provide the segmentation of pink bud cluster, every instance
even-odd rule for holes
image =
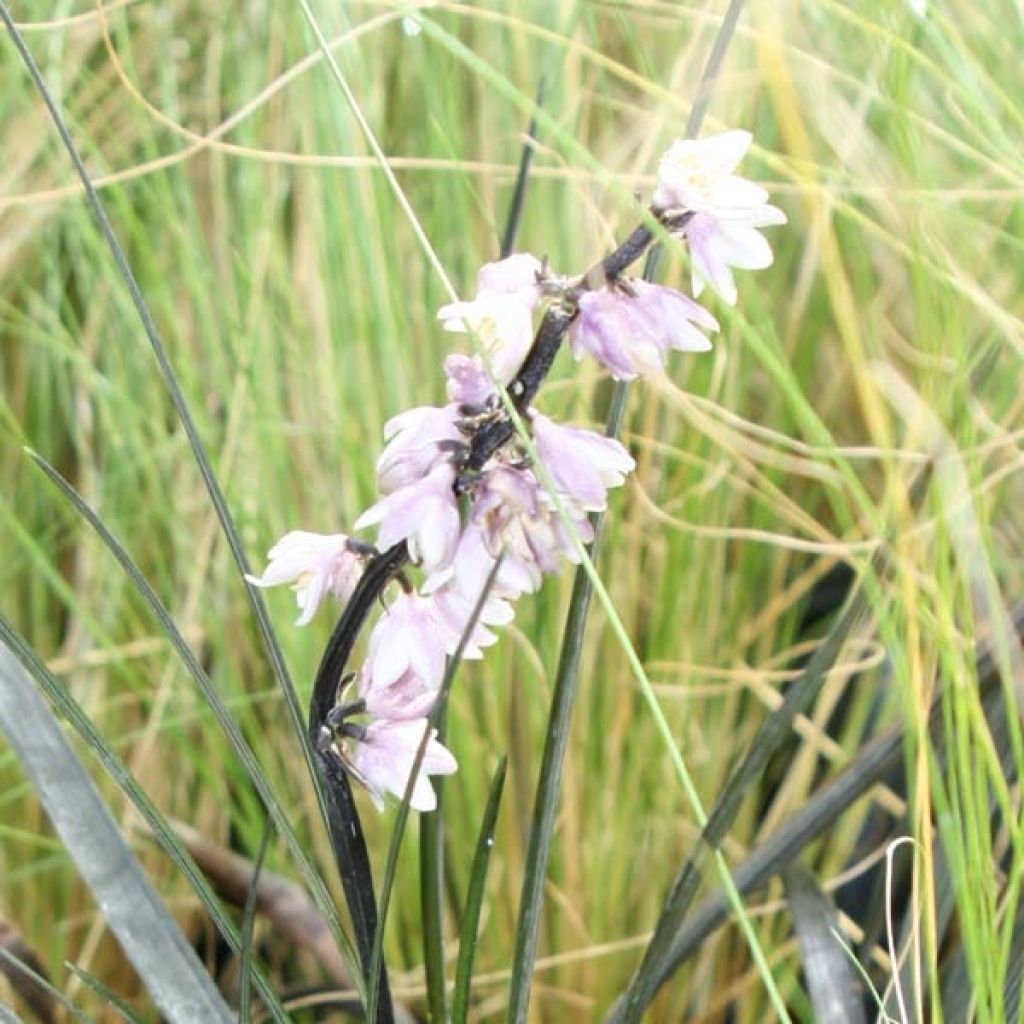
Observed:
[[[464,467],[472,439],[504,415],[496,386],[509,385],[512,392],[533,344],[535,310],[546,301],[570,310],[568,336],[574,356],[591,355],[620,381],[662,373],[669,350],[706,351],[718,323],[707,310],[679,291],[616,274],[596,289],[584,279],[559,278],[530,254],[517,254],[481,268],[473,300],[446,305],[437,313],[446,330],[473,334],[481,355],[450,354],[445,361],[448,403],[409,409],[384,425],[385,447],[376,464],[380,499],[357,519],[355,529],[375,527],[381,552],[403,542],[424,576],[417,588],[403,576],[403,592],[388,603],[370,635],[366,660],[353,682],[354,691],[332,714],[330,739],[349,771],[364,784],[379,807],[387,794],[403,795],[425,731],[430,735],[410,804],[419,811],[432,810],[437,802],[428,776],[454,773],[457,762],[429,728],[428,717],[440,696],[447,659],[461,646],[463,657],[477,658],[498,639],[494,630],[512,621],[514,600],[539,588],[544,575],[579,557],[571,532],[587,543],[594,534],[588,514],[606,509],[608,489],[621,485],[636,463],[620,442],[591,431],[562,425],[530,407],[525,416],[538,455],[558,496],[547,491],[515,435],[489,449],[482,465],[469,474]],[[757,228],[786,220],[760,187],[732,173],[752,140],[746,132],[729,132],[697,142],[678,140],[662,158],[651,212],[689,243],[695,295],[707,282],[730,304],[737,295],[730,267],[768,266],[772,253]],[[293,582],[300,610],[299,625],[307,623],[328,593],[347,601],[360,577],[369,546],[340,534],[326,536],[292,531],[271,548],[265,572],[249,581],[258,587]],[[473,613],[500,558],[492,584],[467,637]]]

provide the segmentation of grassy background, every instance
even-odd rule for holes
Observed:
[[[716,89],[707,128],[750,127],[757,145],[742,170],[768,184],[791,224],[772,231],[775,267],[741,277],[738,309],[714,308],[724,327],[710,356],[672,359],[667,380],[633,388],[626,431],[639,471],[615,502],[600,568],[653,681],[703,799],[710,803],[811,641],[797,631],[809,587],[838,561],[861,568],[884,541],[887,559],[872,584],[872,619],[849,644],[778,775],[743,811],[726,848],[734,862],[800,807],[821,773],[846,764],[881,725],[906,722],[908,793],[877,789],[802,858],[827,889],[849,875],[869,810],[881,811],[889,833],[916,836],[917,959],[926,978],[936,962],[934,841],[937,834],[958,888],[957,918],[981,1020],[1002,1021],[1006,942],[1016,919],[1022,861],[1018,795],[977,711],[972,649],[1021,593],[1021,133],[1021,15],[1012,4],[936,3],[921,21],[906,4],[748,3]],[[451,342],[433,320],[445,297],[293,4],[114,3],[103,18],[86,2],[12,5],[84,152],[160,327],[254,564],[285,529],[344,530],[374,498],[373,464],[386,416],[444,397],[439,361]],[[228,552],[125,292],[12,46],[0,40],[0,524],[0,608],[48,659],[163,810],[252,855],[262,823],[257,802],[210,716],[118,567],[22,453],[29,444],[71,479],[125,543],[191,638],[301,828],[316,821],[315,807]],[[527,116],[496,88],[498,76],[529,97],[545,74],[547,112],[592,160],[542,132],[519,243],[566,271],[581,269],[632,225],[628,190],[649,187],[657,156],[681,128],[721,13],[721,4],[525,2],[436,5],[429,16],[487,63],[488,78],[430,38],[404,31],[396,4],[315,4],[342,66],[446,269],[463,291],[497,248]],[[621,653],[595,609],[564,783],[533,1001],[538,1020],[595,1019],[630,978],[671,876],[697,836],[694,823]],[[452,699],[451,743],[463,767],[447,789],[450,889],[462,894],[491,771],[507,750],[510,778],[492,862],[478,960],[479,1020],[501,1015],[532,799],[570,574],[528,601],[487,661],[464,671]],[[69,960],[130,993],[129,971],[8,751],[0,752],[0,910],[42,955],[61,986],[94,1003],[61,965]],[[721,1019],[721,1005],[743,993],[736,1021],[773,1019],[739,936],[730,928],[704,947],[660,997],[653,1019]],[[422,987],[416,864],[408,844],[385,945],[399,991],[415,1004]],[[748,904],[782,991],[801,1013],[800,960],[779,889],[769,889]],[[608,392],[601,374],[562,355],[538,406],[580,424],[601,420]],[[290,594],[268,597],[294,677],[307,686],[331,626],[329,614],[300,632]],[[114,806],[180,918],[200,927],[191,895],[116,799]],[[948,681],[949,765],[940,771],[922,725],[940,680]],[[313,965],[273,947],[287,984],[316,979]],[[382,862],[390,818],[367,812],[372,849]],[[889,953],[872,942],[857,957],[885,978]],[[909,492],[930,456],[941,460],[922,497]],[[678,253],[665,263],[663,280],[686,282]],[[271,849],[269,866],[289,873],[284,847]],[[1004,812],[990,830],[989,800]],[[328,866],[322,835],[309,837]]]

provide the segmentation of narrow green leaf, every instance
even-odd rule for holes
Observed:
[[[657,991],[678,965],[675,950],[682,924],[699,885],[701,868],[708,853],[719,849],[752,785],[760,775],[769,758],[791,732],[794,722],[813,702],[855,623],[859,621],[866,607],[865,591],[862,584],[853,593],[839,619],[819,646],[798,679],[791,684],[782,705],[763,722],[746,755],[718,798],[697,845],[676,876],[641,964],[623,996],[613,1008],[609,1019],[617,1024],[636,1024]],[[741,883],[734,873],[737,886]]]
[[[562,642],[540,768],[521,891],[506,1020],[518,1024],[526,1020],[532,984],[533,966],[536,957],[544,886],[557,809],[564,758],[570,730],[572,710],[577,689],[587,616],[593,591],[588,575],[579,568],[575,576]],[[613,436],[620,430],[629,386],[620,382],[616,386],[609,415],[607,435]],[[594,530],[594,538],[588,550],[592,560],[598,554],[604,514],[596,513],[590,517]]]
[[[339,919],[333,899],[271,787],[256,758],[223,700],[169,612],[129,554],[92,508],[64,478],[38,454],[29,450],[28,454],[47,477],[63,494],[112,554],[146,604],[198,687],[259,795],[279,832],[284,838],[320,910],[324,914],[354,977],[360,977],[357,954]]]
[[[224,494],[217,479],[158,330],[101,200],[62,114],[4,1],[0,0],[0,17],[45,105],[58,134],[82,184],[87,200],[131,299],[157,362],[164,385],[186,434],[191,450],[241,577],[247,575],[249,565]],[[246,592],[276,679],[282,690],[292,726],[297,736],[314,785],[322,818],[327,823],[327,806],[313,750],[306,733],[302,709],[263,601],[257,588],[247,586]]]
[[[470,873],[465,905],[460,923],[459,936],[459,949],[452,1003],[451,1024],[465,1024],[468,1018],[473,967],[478,937],[479,923],[491,850],[493,846],[496,823],[506,776],[507,758],[503,755],[492,779],[488,800],[483,815]]]
[[[374,1020],[377,1002],[377,986],[383,966],[382,952],[383,936],[401,842],[408,819],[412,794],[431,736],[446,708],[449,695],[466,647],[474,631],[502,564],[503,555],[499,555],[491,569],[464,628],[455,651],[448,660],[438,700],[426,726],[412,765],[390,840],[385,872],[381,887],[380,908],[378,913],[367,1003],[367,1020]]]
[[[240,979],[239,1008],[238,1019],[241,1024],[251,1024],[251,991],[250,976],[252,957],[252,947],[258,890],[267,852],[273,832],[271,819],[268,817],[265,821],[260,843],[249,882],[243,914],[241,936]]]
[[[847,951],[837,938],[838,916],[834,906],[818,885],[813,875],[801,865],[795,864],[783,872],[782,876],[803,957],[803,965],[816,1022],[820,1024],[861,1024],[866,1021],[860,979],[851,962]]]
[[[216,927],[236,954],[240,952],[240,941],[236,927],[221,905],[204,877],[187,853],[173,831],[118,757],[105,742],[81,709],[4,617],[0,615],[0,642],[8,648],[95,755],[104,769],[141,814],[153,832],[157,840],[187,880],[203,904]],[[288,1019],[275,993],[261,971],[255,971],[254,980],[268,1011],[275,1020],[283,1023]]]
[[[422,928],[421,934],[429,1014],[429,1020],[442,1022],[448,1020],[444,943],[443,910],[444,875],[444,826],[445,788],[443,779],[439,778],[433,782],[437,797],[437,805],[434,812],[419,816],[419,873]],[[445,708],[437,721],[438,740],[444,742],[447,716]]]
[[[789,866],[805,847],[834,825],[851,806],[877,783],[902,765],[905,730],[901,725],[892,727],[867,744],[843,770],[808,798],[804,806],[734,869],[733,878],[741,894],[749,894]],[[676,936],[669,959],[673,971],[728,919],[729,905],[724,893],[720,892],[708,898],[696,909]],[[978,660],[979,695],[988,719],[997,723],[1004,711],[998,673],[989,652],[984,652]],[[940,697],[935,697],[929,719],[929,730],[938,749],[942,746],[941,731],[944,727]],[[1015,609],[1014,622],[1019,634],[1024,632],[1024,609]]]
[[[90,778],[24,668],[5,645],[0,648],[0,726],[19,757],[47,813],[77,869],[93,893],[111,929],[162,1015],[170,1021],[233,1021],[233,1015],[136,860]]]
[[[68,968],[73,974],[81,979],[83,983],[101,998],[111,1010],[129,1024],[143,1024],[139,1017],[124,1000],[92,972],[88,971],[73,963],[68,963]]]

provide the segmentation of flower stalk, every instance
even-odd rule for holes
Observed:
[[[457,761],[436,737],[430,718],[443,696],[446,660],[457,653],[476,659],[499,638],[494,630],[512,621],[514,601],[540,587],[544,576],[584,557],[579,544],[592,541],[610,489],[621,485],[636,463],[615,438],[555,423],[532,405],[566,337],[576,358],[593,357],[619,381],[660,375],[671,350],[706,352],[718,323],[706,309],[681,292],[626,275],[662,234],[687,241],[697,292],[706,282],[729,303],[737,297],[730,267],[767,266],[772,253],[757,228],[785,221],[760,187],[732,173],[751,140],[745,132],[728,132],[696,142],[679,140],[664,155],[648,217],[619,246],[582,274],[564,277],[528,253],[514,254],[480,269],[474,298],[444,306],[437,314],[446,331],[474,334],[485,357],[451,354],[445,361],[448,404],[409,410],[387,422],[377,473],[381,498],[356,520],[356,529],[377,526],[376,547],[340,534],[324,536],[294,531],[272,548],[266,572],[249,580],[255,587],[293,582],[303,625],[329,595],[347,602],[317,671],[308,722],[309,736],[341,814],[330,828],[351,905],[365,971],[372,969],[366,939],[378,928],[368,861],[348,779],[359,780],[379,807],[389,794],[424,812],[437,806],[429,777],[454,773]],[[355,641],[378,602],[384,610],[370,634],[368,657],[360,672],[346,673]],[[383,967],[371,983],[383,1009],[389,1005]],[[519,421],[534,436],[532,445],[519,440]],[[387,590],[397,578],[403,591],[388,603]],[[532,324],[539,306],[545,307],[534,332]]]

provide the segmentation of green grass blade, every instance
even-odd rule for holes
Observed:
[[[659,987],[666,981],[674,968],[673,948],[684,919],[699,885],[701,869],[708,851],[717,853],[753,783],[757,780],[768,760],[790,733],[796,717],[809,707],[823,684],[827,672],[834,664],[853,627],[863,615],[867,603],[864,587],[859,585],[848,601],[839,619],[819,646],[798,679],[791,684],[782,705],[763,722],[746,755],[716,801],[696,848],[677,874],[641,964],[610,1018],[620,1024],[638,1021]]]
[[[427,1004],[431,1020],[444,1021],[448,1019],[445,963],[444,956],[443,900],[444,884],[444,824],[445,790],[443,779],[439,778],[433,782],[437,798],[437,805],[434,812],[420,816],[419,829],[419,853],[420,899],[422,927],[422,944],[427,994]],[[442,709],[437,724],[439,742],[444,742],[447,718],[446,710]]]
[[[451,1024],[465,1024],[468,1018],[473,966],[478,938],[479,923],[491,850],[493,846],[497,819],[506,775],[507,757],[503,755],[494,774],[483,816],[471,867],[464,909],[460,920],[459,937],[459,949],[452,1001]]]
[[[399,807],[389,843],[385,872],[381,887],[380,903],[374,940],[367,1005],[367,1020],[374,1020],[377,1003],[377,989],[383,970],[383,933],[397,868],[398,855],[410,811],[410,802],[431,735],[445,711],[452,686],[466,647],[474,631],[502,564],[503,556],[499,556],[490,570],[454,652],[448,660],[438,701],[429,719],[411,768],[404,795]]]
[[[785,889],[803,957],[803,967],[816,1022],[820,1024],[866,1024],[860,980],[843,945],[837,940],[838,919],[834,905],[823,892],[812,874],[801,865],[793,865],[783,873]]]
[[[114,1013],[130,1024],[142,1024],[141,1019],[123,999],[91,972],[83,969],[77,965],[69,963],[67,968],[95,993],[100,996],[110,1009]]]
[[[354,976],[359,977],[357,954],[337,915],[337,910],[322,878],[306,852],[254,754],[216,688],[172,617],[148,581],[122,545],[92,508],[64,478],[37,453],[29,451],[30,457],[51,482],[56,486],[109,550],[144,601],[200,690],[204,699],[214,714],[234,752],[242,764],[277,828],[284,838],[319,908],[324,915]]]
[[[242,1024],[251,1024],[251,997],[250,970],[258,888],[273,831],[271,818],[267,817],[264,827],[248,887],[243,913],[241,934],[240,983],[238,1020]]]
[[[6,645],[0,651],[0,723],[64,845],[104,913],[104,917],[162,1015],[171,1022],[233,1021],[233,1015],[141,868],[86,771],[29,676]]]
[[[580,568],[576,572],[565,625],[539,773],[521,890],[506,1020],[520,1022],[526,1020],[532,983],[533,964],[536,958],[545,879],[556,817],[564,759],[569,737],[572,711],[578,683],[587,616],[593,591],[589,576]],[[607,436],[616,436],[621,428],[629,386],[619,382],[614,391],[606,432]],[[587,550],[592,559],[596,557],[600,544],[604,515],[598,512],[590,517],[595,537]]]
[[[76,732],[94,753],[105,770],[142,815],[159,843],[188,881],[209,914],[213,922],[232,950],[238,955],[241,948],[237,928],[224,911],[202,873],[198,870],[173,831],[118,757],[105,742],[86,715],[4,617],[0,615],[0,640],[12,654],[4,654],[5,664],[14,665],[15,656],[24,668],[20,676],[13,676],[20,681],[27,671]],[[276,995],[261,971],[255,971],[255,982],[268,1010],[275,1020],[284,1024],[287,1018]]]
[[[244,577],[249,567],[240,536],[169,358],[161,336],[100,198],[57,104],[49,90],[35,61],[4,2],[0,0],[0,17],[45,105],[85,191],[86,197],[126,287],[157,361],[166,389],[185,432],[192,452],[240,575]],[[326,802],[321,788],[313,754],[303,723],[302,709],[263,601],[257,589],[249,586],[246,591],[275,676],[282,690],[293,728],[298,738],[315,786],[322,817],[327,820]]]

